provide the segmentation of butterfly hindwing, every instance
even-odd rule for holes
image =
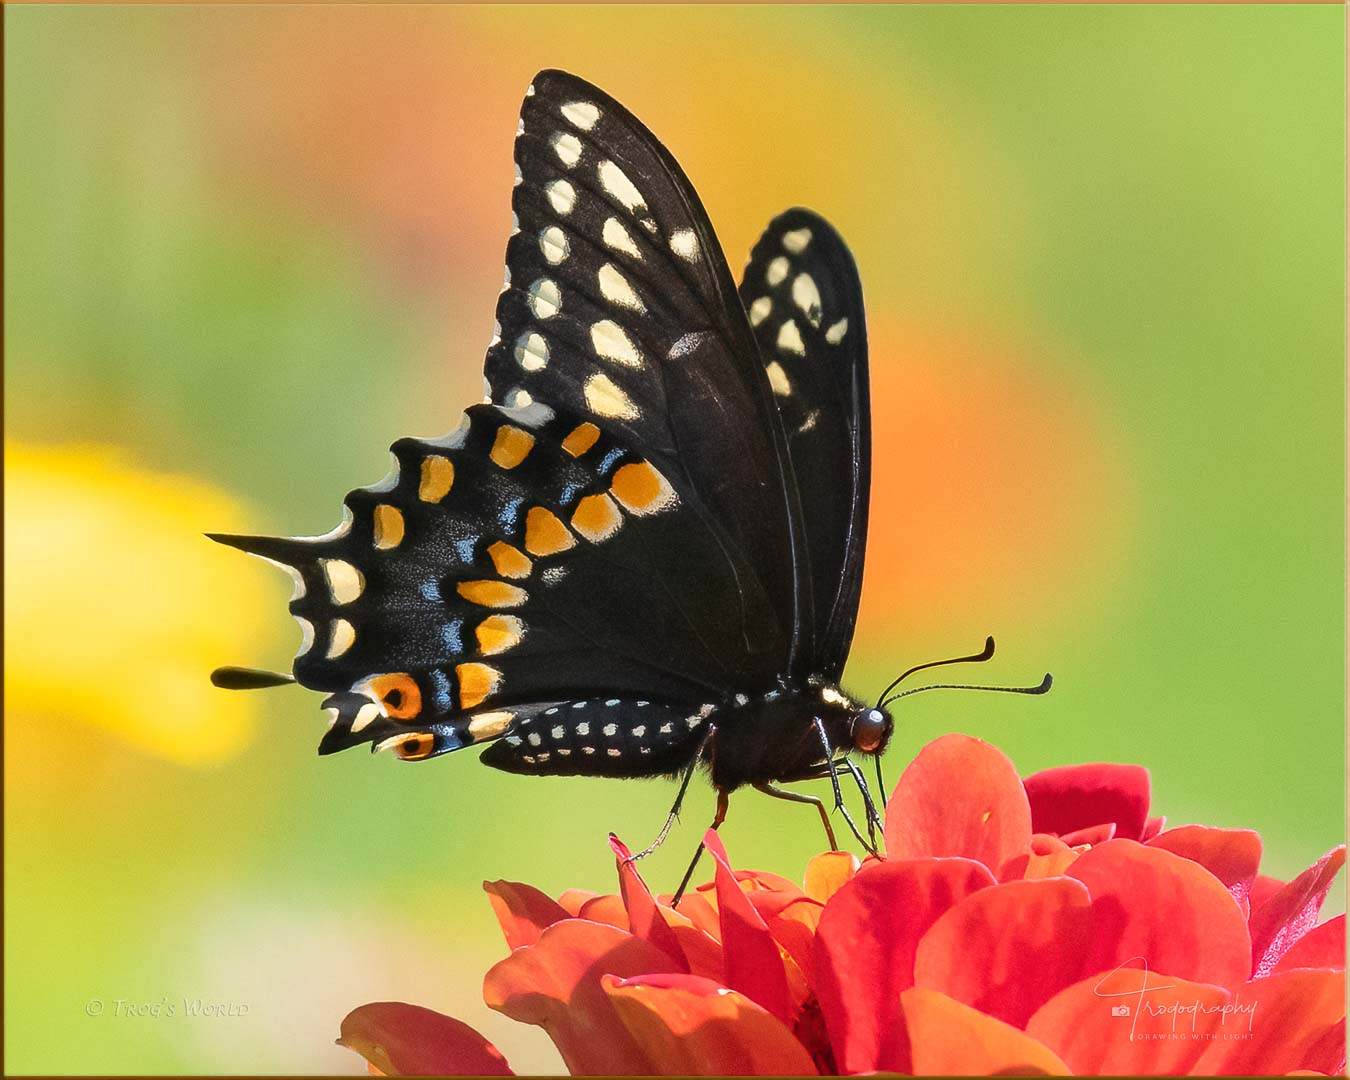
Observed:
[[[804,672],[838,680],[849,652],[861,590],[870,484],[870,419],[867,340],[860,280],[852,256],[835,230],[818,214],[799,208],[786,211],[772,221],[753,249],[739,292],[764,358],[772,392],[784,424],[802,505],[810,509],[804,519],[815,595],[814,649],[802,655]]]

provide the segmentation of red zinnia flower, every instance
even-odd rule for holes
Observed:
[[[1148,773],[1133,766],[1087,765],[1047,770],[1022,781],[1001,751],[972,737],[951,734],[929,744],[904,773],[886,810],[886,858],[863,863],[840,851],[812,858],[802,887],[769,873],[733,871],[716,833],[706,834],[716,878],[685,897],[677,911],[650,893],[616,839],[620,894],[602,897],[571,890],[556,901],[527,885],[497,882],[486,886],[512,953],[488,972],[483,991],[490,1007],[547,1030],[572,1074],[720,1075],[891,1072],[923,1074],[1057,1073],[1124,1074],[1339,1072],[1345,1064],[1344,916],[1313,925],[1345,853],[1339,846],[1287,885],[1257,874],[1261,845],[1254,832],[1189,826],[1161,832],[1162,820],[1148,818]],[[379,1003],[360,1007],[343,1020],[341,1040],[382,1071],[409,1074],[509,1074],[503,1055],[465,1024],[414,1005]]]

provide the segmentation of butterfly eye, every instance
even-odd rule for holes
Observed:
[[[367,684],[368,692],[381,703],[386,714],[393,719],[406,720],[416,718],[421,713],[421,693],[417,683],[411,676],[405,673],[394,673],[372,677]]]
[[[869,708],[856,715],[853,726],[852,736],[855,747],[861,752],[874,752],[881,746],[890,726],[890,718],[879,708]]]

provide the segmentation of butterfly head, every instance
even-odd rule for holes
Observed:
[[[853,714],[850,729],[850,737],[853,748],[863,753],[875,754],[883,751],[893,731],[894,723],[889,711],[879,707],[871,706],[859,710]]]

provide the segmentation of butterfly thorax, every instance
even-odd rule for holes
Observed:
[[[892,729],[890,717],[849,696],[835,684],[813,679],[804,684],[789,684],[757,697],[740,696],[710,718],[713,732],[706,752],[714,785],[728,791],[745,785],[806,779],[820,774],[826,759],[857,750],[875,754],[884,750]]]

